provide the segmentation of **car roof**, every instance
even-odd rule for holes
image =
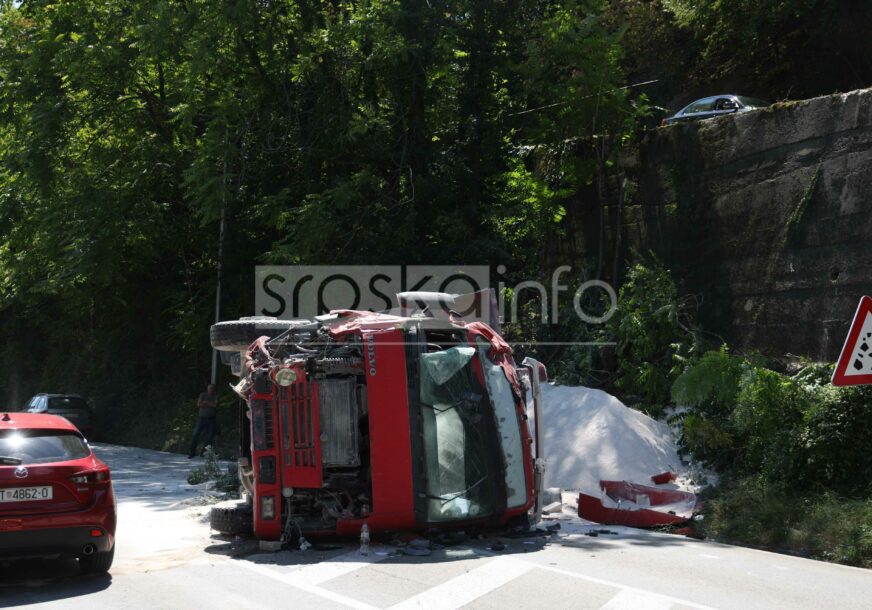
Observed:
[[[723,94],[719,95],[709,96],[697,99],[689,103],[680,110],[679,114],[691,106],[699,103],[713,101],[724,98],[738,98],[737,94]]]
[[[0,430],[11,429],[44,429],[70,431],[78,434],[78,428],[65,418],[57,415],[16,412],[8,412],[0,411]]]
[[[60,393],[38,393],[33,396],[44,396],[54,398],[59,397],[78,398],[82,398],[80,394]]]

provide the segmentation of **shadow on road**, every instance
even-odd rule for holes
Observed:
[[[300,550],[294,545],[289,545],[279,552],[261,552],[256,540],[249,538],[242,539],[213,535],[213,544],[205,549],[207,553],[227,556],[236,560],[276,566],[303,566],[326,562],[369,562],[374,559],[379,562],[416,564],[447,562],[462,559],[534,553],[549,547],[575,549],[593,553],[626,550],[627,545],[657,547],[681,546],[696,542],[683,537],[624,528],[610,529],[606,526],[574,524],[564,530],[545,533],[520,535],[501,531],[455,537],[453,541],[437,535],[429,541],[429,555],[416,550],[409,551],[411,534],[399,539],[375,539],[368,557],[360,556],[358,541],[350,539],[332,539],[313,541],[312,549]]]
[[[98,592],[108,588],[111,584],[112,578],[110,574],[96,575],[81,575],[76,559],[55,559],[49,560],[26,559],[0,563],[0,608],[63,600]]]
[[[258,541],[250,538],[236,539],[218,535],[212,537],[214,543],[205,549],[206,553],[226,556],[241,561],[278,566],[304,566],[324,562],[387,561],[393,563],[434,563],[498,555],[508,555],[538,551],[557,540],[552,537],[537,535],[526,537],[508,537],[498,532],[480,536],[458,537],[452,542],[438,537],[425,541],[430,547],[416,548],[411,540],[424,541],[424,537],[405,536],[400,539],[374,538],[368,557],[359,554],[359,544],[356,540],[331,538],[311,541],[312,547],[301,551],[296,545],[287,545],[283,550],[276,552],[264,552],[259,549]]]

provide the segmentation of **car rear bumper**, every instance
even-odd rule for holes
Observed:
[[[94,545],[92,551],[104,552],[112,549],[114,545],[114,536],[101,528],[94,526],[79,526],[75,527],[50,528],[23,530],[0,531],[0,557],[9,558],[61,556],[78,556],[83,554],[88,545]],[[94,536],[98,529],[102,535]]]
[[[116,512],[114,502],[114,494],[102,494],[100,501],[82,511],[41,515],[0,515],[0,558],[67,556],[78,556],[84,553],[87,545],[94,545],[89,551],[108,551],[113,548],[116,524]]]

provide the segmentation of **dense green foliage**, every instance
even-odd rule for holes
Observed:
[[[662,4],[673,14],[677,25],[692,32],[700,55],[693,67],[694,75],[705,82],[727,80],[771,99],[812,96],[822,91],[847,90],[869,86],[872,70],[872,44],[867,33],[872,19],[872,6],[863,0],[710,0],[663,0]]]
[[[644,90],[663,104],[701,87],[747,83],[753,93],[772,86],[775,98],[790,90],[809,94],[864,84],[869,71],[868,37],[857,37],[869,9],[828,0],[738,3],[655,0],[541,0],[516,2],[371,0],[361,2],[224,0],[209,2],[0,0],[0,330],[4,339],[0,359],[9,376],[1,392],[14,407],[35,390],[81,391],[96,401],[117,439],[179,427],[175,410],[202,386],[210,362],[205,332],[212,316],[219,216],[226,214],[224,317],[251,312],[253,266],[258,263],[502,263],[510,266],[509,280],[536,277],[551,240],[560,239],[567,204],[603,206],[608,174],[626,136],[647,110]],[[665,305],[675,295],[659,294],[642,307],[630,289],[621,296],[629,301],[610,332],[618,344],[621,390],[653,404],[662,402],[673,376],[676,312]],[[601,380],[614,379],[608,359],[585,349],[547,353],[567,371],[590,370]],[[576,324],[537,332],[521,323],[518,334],[558,340],[603,338]],[[601,258],[574,264],[600,279],[604,264]],[[621,89],[641,78],[659,80],[649,87]]]
[[[603,330],[602,337],[616,342],[615,352],[618,374],[615,386],[641,407],[657,415],[669,401],[670,387],[689,359],[695,358],[704,345],[687,298],[681,298],[668,270],[658,265],[637,264],[628,270],[626,280],[619,293],[620,307]]]
[[[706,535],[713,538],[770,550],[784,551],[818,559],[872,568],[872,499],[842,498],[832,493],[812,494],[782,488],[754,478],[745,478],[727,484],[718,490],[717,497],[707,500],[703,528]]]
[[[613,0],[607,12],[607,21],[627,29],[623,44],[625,51],[623,65],[631,82],[659,79],[649,90],[659,103],[674,110],[697,97],[731,91],[774,101],[801,98],[868,87],[872,81],[872,39],[867,34],[872,24],[872,4],[862,0],[625,0]]]
[[[691,409],[684,417],[682,444],[692,456],[716,466],[729,475],[752,476],[777,485],[812,491],[830,491],[851,495],[864,495],[872,491],[872,458],[867,449],[872,441],[872,391],[864,387],[838,388],[829,384],[829,374],[819,366],[810,365],[791,377],[767,368],[757,360],[731,355],[724,349],[706,354],[682,373],[672,388],[674,401]]]
[[[683,416],[681,446],[693,457],[719,469],[726,482],[707,507],[706,533],[722,539],[770,548],[790,550],[815,557],[859,565],[872,566],[872,530],[869,526],[872,488],[872,458],[868,449],[872,440],[872,391],[867,387],[840,388],[829,385],[830,368],[810,364],[791,377],[767,368],[758,360],[728,354],[726,347],[708,353],[681,374],[672,388],[674,401],[690,408]]]
[[[530,301],[522,311],[517,325],[509,328],[509,332],[532,341],[575,341],[575,345],[557,351],[538,348],[535,356],[551,364],[550,374],[560,383],[608,387],[637,408],[658,416],[670,401],[670,387],[684,368],[698,357],[707,344],[695,320],[694,301],[691,297],[681,297],[669,271],[658,263],[636,263],[626,270],[626,278],[616,297],[615,307],[610,316],[611,299],[602,289],[588,289],[578,298],[578,306],[587,316],[608,318],[603,324],[589,324],[582,321],[574,310],[574,300],[580,281],[566,287],[565,294],[558,300],[559,336],[542,329],[540,301]]]
[[[3,388],[6,402],[21,403],[35,390],[80,391],[95,399],[113,438],[129,441],[179,427],[175,412],[182,401],[191,402],[209,373],[208,329],[214,296],[219,217],[226,212],[224,317],[249,314],[252,307],[253,269],[256,263],[508,263],[518,275],[536,260],[562,216],[563,199],[578,185],[592,181],[595,168],[566,155],[564,142],[626,130],[636,112],[620,89],[618,36],[606,31],[597,18],[604,4],[596,0],[517,2],[497,6],[487,2],[320,2],[70,0],[57,3],[32,0],[20,5],[0,1],[0,331],[3,336],[2,361],[11,378]],[[534,149],[550,166],[549,172],[533,172],[536,163],[521,151]]]

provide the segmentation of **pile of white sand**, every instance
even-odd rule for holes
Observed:
[[[653,486],[650,476],[666,471],[681,473],[685,470],[678,455],[673,433],[668,426],[626,406],[616,398],[603,391],[584,387],[546,384],[542,386],[542,443],[547,464],[544,486],[583,491],[591,495],[600,496],[599,480],[621,480]]]

